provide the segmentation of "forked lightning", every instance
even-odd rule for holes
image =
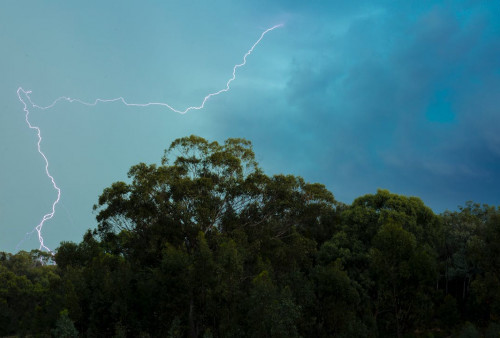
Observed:
[[[94,106],[100,103],[107,103],[119,101],[128,106],[146,107],[151,106],[161,106],[180,114],[184,114],[192,110],[198,110],[203,109],[206,103],[210,98],[230,90],[230,83],[236,79],[236,72],[238,68],[242,67],[246,64],[247,58],[253,51],[255,47],[259,44],[266,34],[274,30],[283,26],[283,24],[279,24],[267,29],[261,34],[259,38],[243,56],[243,60],[240,64],[236,64],[233,68],[232,77],[226,83],[226,87],[217,91],[209,94],[204,97],[200,105],[196,106],[191,106],[183,110],[176,109],[167,103],[159,102],[135,103],[129,103],[122,97],[109,99],[97,98],[92,102],[88,102],[78,99],[62,96],[53,101],[49,106],[39,106],[30,99],[31,90],[25,90],[21,87],[18,88],[17,93],[19,99],[24,106],[25,118],[28,127],[36,131],[38,139],[37,144],[37,150],[42,157],[45,163],[45,173],[52,183],[53,188],[57,191],[57,198],[53,201],[51,211],[44,215],[38,225],[27,235],[31,235],[35,231],[37,232],[40,245],[39,249],[52,252],[44,243],[42,232],[45,222],[51,219],[55,216],[56,207],[61,198],[61,190],[58,186],[54,178],[50,173],[49,168],[49,160],[41,148],[42,138],[42,134],[41,129],[37,126],[32,125],[29,119],[30,109],[34,108],[36,109],[47,110],[53,108],[59,101],[67,101],[71,103],[79,103],[88,106]]]

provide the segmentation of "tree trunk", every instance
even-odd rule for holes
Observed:
[[[189,316],[189,317],[190,337],[196,338],[198,335],[195,325],[194,316],[194,307],[193,298],[191,297],[190,301]]]
[[[466,287],[466,278],[468,277],[464,277],[463,288],[463,292],[462,299],[465,300],[465,296],[466,290],[465,291]]]

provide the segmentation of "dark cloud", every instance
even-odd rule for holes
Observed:
[[[328,170],[308,173],[341,190],[340,197],[352,198],[374,186],[388,187],[431,200],[436,209],[451,208],[474,196],[486,202],[499,204],[500,200],[494,193],[500,186],[500,179],[495,178],[500,171],[500,98],[498,94],[500,87],[500,30],[492,15],[497,8],[487,8],[482,4],[473,4],[429,6],[401,9],[383,8],[361,11],[337,29],[319,39],[314,49],[295,54],[287,86],[288,104],[298,112],[297,122],[314,130],[316,150],[308,153],[306,161],[326,161]],[[469,191],[481,191],[482,195],[475,193],[467,197]],[[439,189],[444,190],[441,198]]]

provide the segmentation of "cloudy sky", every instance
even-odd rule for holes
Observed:
[[[384,188],[396,193],[421,197],[434,211],[455,210],[467,200],[500,205],[500,3],[496,1],[209,1],[88,1],[84,2],[7,0],[0,2],[0,251],[39,248],[36,236],[26,236],[49,210],[56,194],[44,172],[44,163],[36,148],[36,133],[27,127],[16,89],[32,90],[31,99],[39,105],[49,105],[60,95],[89,101],[122,96],[129,102],[164,102],[180,109],[199,104],[205,95],[223,88],[234,67],[264,30],[281,22],[285,26],[267,34],[237,74],[229,92],[209,100],[205,109],[180,115],[160,107],[137,108],[111,103],[90,107],[63,102],[48,110],[31,109],[31,122],[42,129],[42,148],[50,160],[50,169],[63,194],[54,218],[42,229],[48,247],[56,248],[62,240],[79,241],[86,229],[96,226],[92,207],[103,188],[118,180],[125,180],[128,167],[139,162],[158,163],[164,151],[175,138],[195,134],[220,142],[229,137],[245,137],[253,142],[258,161],[268,174],[287,173],[303,176],[307,181],[324,183],[341,202],[350,203],[354,198]]]

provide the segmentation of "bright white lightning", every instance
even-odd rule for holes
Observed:
[[[40,245],[39,250],[43,249],[47,251],[52,252],[44,243],[42,232],[43,227],[46,221],[52,219],[55,215],[56,206],[59,202],[61,197],[61,190],[57,185],[54,178],[49,171],[49,161],[46,155],[41,149],[42,136],[40,128],[31,124],[29,117],[30,112],[27,104],[20,93],[23,93],[32,108],[47,110],[53,108],[59,101],[67,101],[71,103],[76,102],[88,106],[94,106],[100,103],[107,103],[119,101],[128,106],[146,107],[149,106],[160,106],[165,107],[172,111],[180,114],[184,114],[192,110],[199,110],[204,108],[205,104],[210,98],[230,90],[230,85],[236,78],[236,72],[238,68],[242,67],[246,64],[248,56],[252,53],[254,49],[261,41],[267,33],[283,26],[283,24],[279,24],[264,30],[258,39],[244,55],[242,63],[236,64],[233,68],[232,77],[226,83],[226,87],[217,91],[209,94],[204,97],[200,105],[196,106],[191,106],[183,110],[177,109],[166,103],[160,102],[134,103],[129,103],[122,97],[107,99],[96,98],[93,102],[88,102],[78,99],[73,99],[69,97],[62,96],[53,101],[49,106],[41,106],[36,104],[31,100],[30,95],[33,91],[25,90],[21,87],[18,88],[17,93],[19,99],[24,106],[25,120],[29,128],[35,130],[38,136],[37,149],[39,153],[45,161],[45,173],[52,183],[53,188],[57,191],[57,197],[53,202],[51,211],[43,216],[39,224],[28,235],[35,231],[37,232]]]
[[[54,178],[49,171],[49,163],[48,159],[44,153],[41,149],[41,140],[42,142],[41,130],[40,128],[31,124],[29,120],[29,111],[26,103],[21,97],[21,90],[29,99],[29,94],[32,91],[24,91],[21,87],[17,91],[18,99],[23,103],[24,107],[25,116],[25,120],[29,128],[36,130],[38,139],[37,145],[37,149],[39,153],[45,161],[45,172],[48,177],[51,181],[54,188],[57,192],[57,199],[53,202],[51,211],[43,216],[39,224],[35,227],[34,232],[36,229],[40,245],[39,250],[45,249],[50,252],[51,251],[48,247],[44,245],[44,240],[42,236],[42,229],[45,222],[53,218],[55,214],[55,206],[59,203],[61,195],[61,190],[57,185]]]

